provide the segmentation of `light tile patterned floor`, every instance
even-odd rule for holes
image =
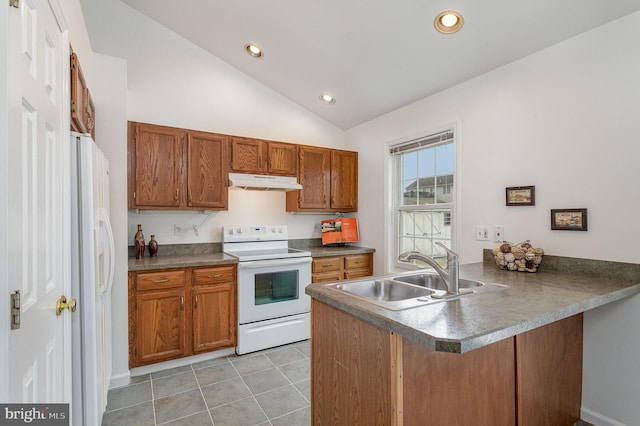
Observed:
[[[107,411],[104,415],[102,426],[164,425],[179,426],[231,426],[271,425],[276,426],[301,426],[310,424],[310,383],[309,342],[306,341],[241,356],[235,355],[132,378],[131,385],[109,390]]]

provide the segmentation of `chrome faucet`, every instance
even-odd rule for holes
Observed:
[[[411,251],[400,254],[398,260],[402,262],[408,262],[412,260],[419,260],[427,263],[434,268],[444,281],[447,287],[447,294],[454,295],[459,294],[459,265],[458,254],[449,249],[442,242],[436,242],[434,243],[444,248],[447,254],[447,270],[443,269],[433,258],[416,251]]]

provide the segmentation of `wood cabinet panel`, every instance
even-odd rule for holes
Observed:
[[[271,175],[296,176],[297,172],[298,156],[298,149],[297,145],[287,143],[267,142],[267,174]]]
[[[312,273],[319,273],[331,271],[336,271],[340,272],[342,270],[343,260],[343,256],[336,257],[321,257],[313,258],[312,267]]]
[[[329,209],[330,173],[330,150],[316,147],[300,146],[298,150],[299,161],[298,182],[303,186],[303,190],[293,191],[287,192],[287,211],[320,211]]]
[[[530,331],[516,336],[516,346],[518,383],[517,385],[519,426],[550,425],[573,425],[580,417],[582,380],[583,315],[579,314]]]
[[[351,255],[328,257],[317,257],[313,258],[312,267],[312,283],[334,281],[345,279],[356,279],[373,275],[373,253],[364,253]]]
[[[572,425],[579,419],[581,398],[582,342],[583,314],[577,315],[462,354],[437,352],[316,300],[312,299],[311,359],[312,425],[336,424],[447,425]],[[362,407],[375,407],[376,413],[361,414]],[[369,390],[366,396],[361,395],[363,389]]]
[[[169,271],[164,271],[140,273],[136,275],[136,290],[141,291],[157,290],[161,289],[177,287],[184,287],[186,282],[186,272],[183,270],[167,270]]]
[[[312,299],[311,371],[312,379],[311,395],[312,425],[392,425],[391,384],[391,354],[392,342],[388,333],[350,315]]]
[[[236,137],[231,137],[231,170],[235,172],[242,173],[262,174],[264,172],[265,166],[263,159],[265,155],[263,141],[255,139]]]
[[[184,303],[186,294],[184,289],[174,289],[170,290],[145,292],[138,294],[136,298],[137,310],[137,316],[136,320],[137,334],[136,347],[134,351],[139,365],[175,358],[182,356],[186,353],[186,312]]]
[[[331,150],[331,209],[345,212],[350,211],[357,211],[358,203],[358,156],[357,152]]]
[[[237,268],[234,264],[217,266],[194,268],[183,268],[149,271],[129,272],[129,367],[135,367],[219,349],[236,346],[237,324]]]
[[[167,127],[138,123],[130,127],[130,154],[133,154],[133,162],[130,174],[134,186],[130,194],[130,208],[143,208],[180,207],[180,195],[182,163],[182,142],[184,134],[181,130]]]
[[[358,157],[356,152],[329,149],[325,148],[305,146],[298,146],[298,180],[304,189],[287,193],[287,211],[302,211],[353,212],[357,211],[358,201],[357,197],[358,191]]]
[[[515,398],[515,370],[514,339],[510,338],[463,354],[454,354],[434,351],[407,339],[402,339],[403,391],[402,399],[403,407],[403,425],[408,426],[419,426],[427,424],[440,425],[475,425],[479,426],[516,425]]]
[[[220,348],[235,346],[236,342],[236,286],[234,282],[217,284],[200,285],[193,290],[193,352],[197,353],[214,350]]]
[[[231,137],[231,163],[230,168],[232,172],[256,174],[261,174],[287,176],[296,176],[298,159],[297,154],[297,145],[288,143],[238,137]]]
[[[218,209],[226,209],[228,205],[228,179],[226,137],[218,135],[200,132],[189,132],[187,138],[187,159],[188,163],[187,170],[187,206]]]
[[[226,210],[228,205],[228,136],[136,122],[128,122],[128,208],[133,209],[186,210],[190,209],[211,210]]]

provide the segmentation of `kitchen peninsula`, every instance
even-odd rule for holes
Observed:
[[[306,289],[312,300],[312,424],[391,424],[395,425],[456,424],[492,425],[499,424],[533,425],[542,424],[573,425],[580,415],[582,370],[582,312],[640,293],[638,265],[596,261],[586,261],[597,266],[588,274],[582,260],[574,259],[556,268],[561,263],[549,255],[549,266],[534,274],[501,271],[489,262],[460,266],[461,278],[507,285],[507,289],[489,293],[463,296],[457,299],[399,311],[388,310],[322,283],[313,284]]]

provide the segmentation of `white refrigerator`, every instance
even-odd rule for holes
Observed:
[[[73,387],[71,412],[74,425],[100,425],[105,411],[112,365],[111,308],[111,290],[114,278],[115,262],[113,236],[109,219],[109,164],[103,153],[89,136],[71,133],[71,209],[72,297],[78,301],[77,313],[72,316],[72,363]]]

